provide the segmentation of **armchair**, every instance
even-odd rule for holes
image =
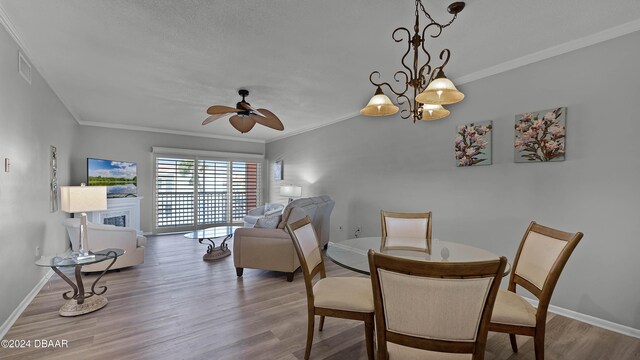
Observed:
[[[285,227],[287,223],[292,223],[308,216],[312,219],[312,224],[318,235],[318,241],[321,248],[329,242],[330,223],[330,216],[335,202],[328,196],[317,197],[297,199],[288,204],[282,213],[282,218],[275,228],[240,228],[235,231],[233,241],[233,250],[234,264],[236,268],[237,276],[242,276],[244,268],[258,269],[283,272],[287,273],[287,280],[292,281],[294,272],[301,266],[292,242],[291,236],[286,232]]]
[[[137,234],[135,229],[110,225],[90,224],[88,226],[87,250],[98,250],[108,248],[121,248],[125,250],[125,254],[119,257],[111,269],[117,269],[136,265],[144,263],[144,251],[146,243],[146,237]],[[66,228],[73,248],[76,249],[80,241],[80,219],[68,218],[63,223]],[[82,268],[83,272],[103,271],[106,267],[108,262],[102,262],[97,264],[87,265]]]

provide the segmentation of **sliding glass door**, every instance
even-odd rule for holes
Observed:
[[[261,175],[261,162],[252,161],[236,161],[209,159],[163,156],[155,156],[155,199],[154,203],[155,213],[155,229],[156,233],[184,231],[220,225],[240,224],[249,209],[256,207],[260,203],[261,189],[260,183]]]

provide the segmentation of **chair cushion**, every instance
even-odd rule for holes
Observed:
[[[138,237],[137,235],[137,241],[136,243],[137,247],[142,247],[146,246],[147,238],[139,235]]]
[[[328,277],[318,281],[313,287],[314,299],[314,305],[318,307],[349,311],[362,312],[374,312],[374,307],[371,280],[366,278],[346,277]]]
[[[472,360],[472,354],[449,353],[445,353],[433,351],[418,349],[405,346],[389,342],[387,342],[387,351],[389,355],[389,360]]]
[[[492,315],[491,322],[496,323],[511,325],[534,327],[536,326],[536,309],[525,299],[519,295],[508,290],[500,289],[497,295]]]

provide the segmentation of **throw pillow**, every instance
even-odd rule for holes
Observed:
[[[293,208],[293,206],[287,205],[283,211],[282,216],[282,221],[278,224],[277,228],[280,229],[284,229],[287,223],[287,221],[291,212],[291,211]]]
[[[277,214],[279,215],[266,216],[259,218],[256,222],[254,228],[270,228],[275,229],[281,221],[281,215]]]
[[[273,215],[276,214],[280,215],[282,211],[282,209],[276,208],[274,209],[273,209],[266,211],[264,215],[267,216]]]

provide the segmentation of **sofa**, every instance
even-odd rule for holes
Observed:
[[[249,210],[247,214],[244,218],[244,228],[250,228],[254,227],[257,221],[261,218],[268,216],[281,214],[285,206],[284,204],[276,203],[266,203],[265,205]]]
[[[99,250],[109,248],[120,248],[125,250],[125,254],[119,257],[110,269],[117,269],[142,264],[144,263],[144,253],[146,242],[146,238],[141,235],[137,235],[136,229],[109,225],[104,225],[89,223],[87,235],[87,250]],[[80,240],[80,219],[74,218],[67,218],[63,223],[67,230],[74,251],[79,248]],[[104,261],[99,263],[83,266],[81,271],[86,272],[102,271],[112,262],[108,261]]]
[[[328,244],[330,236],[330,217],[335,203],[328,195],[308,198],[300,198],[289,203],[284,209],[282,214],[274,215],[257,220],[254,228],[239,228],[234,232],[233,247],[234,264],[236,268],[237,276],[242,276],[245,268],[266,270],[283,272],[287,273],[287,281],[293,281],[293,275],[300,265],[292,240],[285,228],[286,224],[294,222],[308,216],[312,219],[312,223],[318,235],[319,245],[324,248]],[[274,217],[280,221],[273,222]],[[269,227],[262,227],[269,224]]]

